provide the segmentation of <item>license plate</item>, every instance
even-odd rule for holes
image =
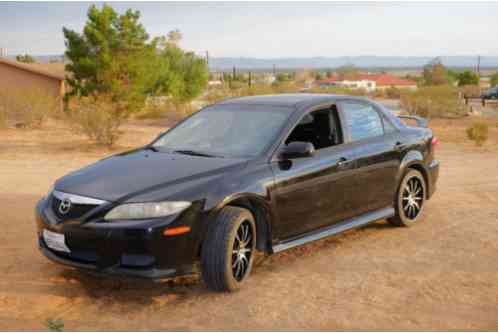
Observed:
[[[65,241],[65,237],[63,234],[57,233],[44,229],[43,232],[43,237],[45,242],[48,247],[52,249],[57,251],[70,253],[70,249],[66,246]]]

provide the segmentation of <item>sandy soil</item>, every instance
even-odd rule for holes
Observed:
[[[157,283],[137,280],[106,279],[83,275],[74,270],[54,264],[38,254],[33,217],[34,205],[56,179],[68,172],[113,152],[96,148],[64,127],[53,124],[49,130],[9,130],[0,132],[0,206],[2,213],[0,240],[0,330],[46,330],[46,319],[62,318],[67,330],[379,330],[498,330],[498,149],[495,128],[489,143],[481,149],[465,142],[464,128],[471,119],[448,123],[443,121],[432,123],[442,142],[437,153],[442,165],[438,191],[427,205],[424,218],[412,228],[394,228],[383,221],[270,257],[259,257],[252,275],[244,289],[234,294],[211,293],[196,276]],[[132,124],[123,129],[126,134],[116,151],[147,142],[161,131],[163,125],[146,125]]]

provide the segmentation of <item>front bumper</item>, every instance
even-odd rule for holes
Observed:
[[[81,269],[94,271],[105,274],[112,274],[154,279],[170,277],[189,274],[197,271],[197,263],[200,240],[199,228],[196,222],[203,219],[198,209],[190,209],[178,215],[172,216],[158,220],[113,222],[99,222],[82,223],[78,221],[68,221],[57,224],[46,211],[50,209],[46,199],[42,199],[38,204],[35,211],[39,246],[41,253],[54,262]],[[53,250],[47,246],[42,235],[44,229],[64,235],[66,245],[72,251],[69,253]],[[164,232],[168,227],[184,225],[191,227],[190,233],[173,236],[164,236]]]

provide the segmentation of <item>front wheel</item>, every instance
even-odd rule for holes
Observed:
[[[202,247],[201,258],[201,267],[203,279],[209,288],[216,291],[235,291],[243,284],[249,275],[252,267],[255,253],[256,235],[256,228],[254,218],[250,211],[246,209],[235,207],[225,207],[220,212],[216,220],[209,224],[207,235]]]
[[[422,214],[425,202],[426,194],[426,184],[423,176],[418,170],[411,170],[406,173],[401,182],[398,189],[395,201],[395,216],[387,220],[391,223],[398,226],[410,226],[416,222]]]

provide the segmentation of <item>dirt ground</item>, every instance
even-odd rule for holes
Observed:
[[[48,319],[62,319],[66,330],[443,330],[498,330],[498,138],[497,119],[489,119],[493,126],[489,142],[484,147],[476,148],[465,140],[465,128],[473,119],[435,121],[431,123],[442,142],[437,151],[441,169],[437,192],[427,205],[424,218],[412,228],[394,228],[383,221],[269,257],[259,257],[247,285],[235,294],[219,294],[208,291],[197,276],[159,282],[117,279],[105,279],[81,274],[74,270],[51,263],[38,252],[33,217],[34,205],[57,178],[70,171],[113,153],[93,146],[61,125],[52,124],[45,130],[0,130],[0,207],[2,214],[0,240],[0,330],[46,330]],[[116,151],[148,142],[167,125],[151,121],[146,123],[128,125]]]

